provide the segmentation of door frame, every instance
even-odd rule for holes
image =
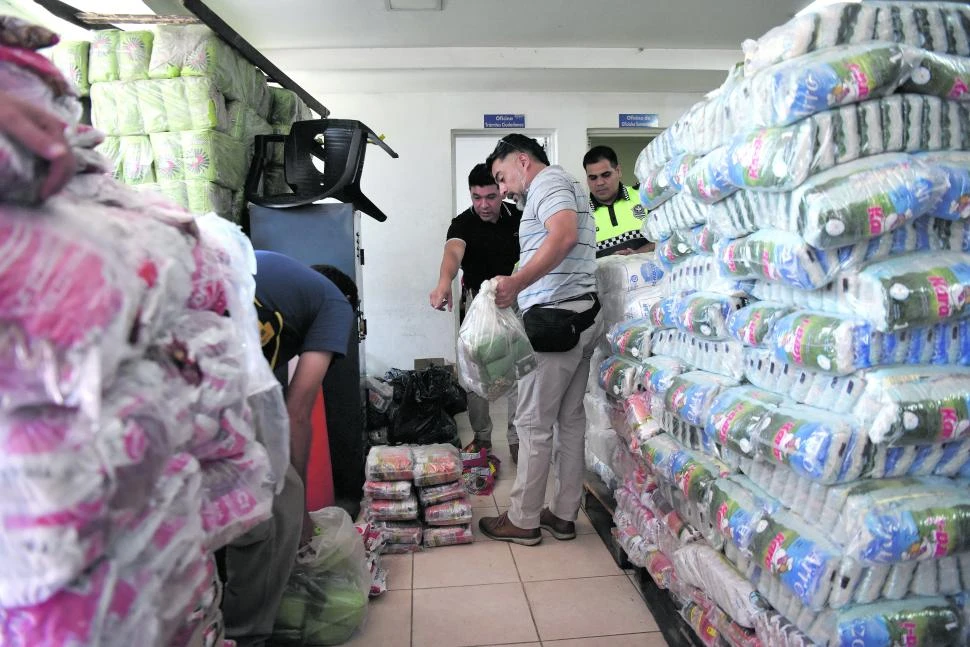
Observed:
[[[541,128],[509,129],[481,128],[483,129],[451,129],[451,168],[452,186],[451,191],[452,203],[452,212],[457,213],[458,206],[456,200],[457,188],[454,184],[457,171],[456,166],[456,141],[459,137],[495,135],[496,140],[512,132],[523,134],[530,137],[548,137],[547,156],[554,165],[557,161],[558,156],[557,135],[557,129]]]

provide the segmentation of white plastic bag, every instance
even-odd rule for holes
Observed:
[[[537,368],[537,360],[520,319],[511,308],[498,308],[495,304],[496,279],[483,282],[479,293],[472,301],[458,335],[457,354],[460,382],[462,386],[489,400],[494,400],[507,394],[516,384],[517,380]]]

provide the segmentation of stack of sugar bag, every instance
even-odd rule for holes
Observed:
[[[51,51],[51,59],[86,94],[91,94],[93,124],[108,136],[99,150],[113,160],[115,177],[142,190],[157,192],[191,212],[200,214],[211,211],[238,222],[244,206],[243,189],[256,135],[269,134],[277,130],[267,119],[285,119],[290,102],[268,88],[264,75],[204,26],[158,26],[152,31],[100,30],[90,43],[63,43]],[[295,107],[303,118],[313,118],[303,105]]]
[[[367,480],[364,487],[363,515],[384,537],[383,552],[389,554],[416,552],[423,548],[472,543],[474,539],[471,528],[472,510],[462,479],[462,462],[458,450],[450,444],[375,446],[369,452],[365,467]]]
[[[614,427],[638,450],[656,484],[649,493],[625,482],[624,501],[654,506],[640,513],[639,552],[665,535],[654,527],[665,513],[658,499],[677,513],[671,531],[686,523],[754,585],[770,607],[745,620],[763,644],[966,644],[970,630],[970,505],[970,331],[966,308],[970,287],[967,221],[970,202],[970,10],[958,3],[840,3],[803,15],[746,46],[747,64],[645,149],[636,165],[644,204],[652,209],[644,228],[665,268],[665,297],[652,311],[651,358],[616,358],[601,369],[602,381],[620,401],[626,416],[613,415]],[[729,579],[672,559],[670,568],[683,580],[706,575],[705,590],[715,591]],[[646,416],[667,433],[653,437]]]
[[[208,638],[217,643],[222,630],[213,552],[269,516],[274,488],[286,463],[286,417],[282,395],[261,355],[253,307],[255,258],[247,240],[236,227],[214,216],[198,219],[152,196],[137,193],[99,172],[81,173],[40,206],[26,206],[20,184],[0,184],[0,227],[5,269],[0,278],[0,361],[3,387],[0,402],[0,470],[7,486],[0,513],[0,644],[181,645]],[[0,64],[0,89],[64,117],[76,158],[93,160],[97,137],[77,124],[77,102],[53,68],[47,70],[34,53],[23,49]],[[14,168],[41,168],[25,151],[14,148]],[[253,420],[260,419],[259,435],[273,453],[257,441]]]

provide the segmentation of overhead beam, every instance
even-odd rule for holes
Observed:
[[[89,25],[148,24],[182,25],[189,24],[200,24],[200,20],[193,16],[142,14],[108,14],[83,12],[76,15],[79,19]]]

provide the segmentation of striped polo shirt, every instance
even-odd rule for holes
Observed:
[[[536,305],[552,303],[596,291],[595,271],[596,241],[595,225],[591,212],[586,188],[557,165],[547,167],[537,174],[528,188],[527,199],[519,227],[520,267],[526,266],[550,233],[545,228],[546,220],[561,210],[574,210],[577,215],[578,242],[562,262],[547,274],[518,294],[518,305],[522,311]]]

